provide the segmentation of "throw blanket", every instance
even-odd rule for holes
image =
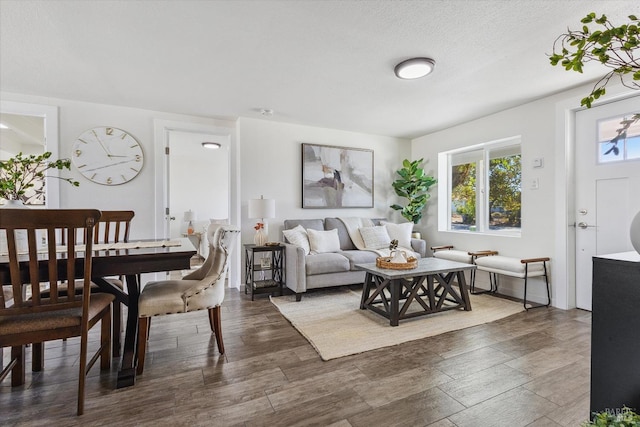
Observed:
[[[359,229],[363,227],[371,227],[375,225],[372,220],[368,218],[352,217],[340,217],[339,219],[343,222],[354,245],[359,250],[364,250],[373,252],[383,257],[387,257],[390,256],[390,251],[388,248],[378,249],[374,249],[366,248]],[[396,250],[406,252],[408,258],[412,256],[418,258],[418,254],[414,252],[411,248],[406,248],[398,246]]]

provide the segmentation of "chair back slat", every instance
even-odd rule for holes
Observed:
[[[100,211],[89,209],[57,209],[53,210],[17,209],[7,209],[0,213],[0,232],[6,232],[10,275],[13,294],[13,304],[7,307],[5,301],[0,308],[0,316],[23,314],[27,312],[42,312],[83,306],[83,310],[88,309],[92,259],[92,240],[88,239],[84,247],[77,247],[81,240],[93,235],[93,230],[100,217]],[[80,273],[84,281],[82,290],[77,295],[73,292],[68,292],[66,297],[57,296],[58,282],[63,279],[72,284]],[[18,250],[16,233],[26,232],[26,253]],[[50,290],[48,298],[41,298],[40,283],[49,282]],[[47,238],[47,243],[44,248],[38,241],[38,234],[44,231]],[[24,298],[23,287],[30,284],[32,298]],[[57,245],[56,236],[66,239],[65,245]],[[21,265],[26,265],[26,275]],[[83,265],[77,264],[82,257]]]
[[[101,211],[101,218],[94,230],[94,243],[111,243],[128,242],[130,229],[130,223],[135,214],[134,211]]]

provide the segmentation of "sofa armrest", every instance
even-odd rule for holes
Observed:
[[[305,252],[303,248],[299,246],[287,243],[280,243],[285,246],[285,255],[286,259],[285,264],[285,285],[295,293],[302,293],[306,292],[306,275]]]
[[[411,241],[411,245],[413,250],[419,254],[422,258],[426,257],[427,253],[427,245],[425,240],[412,238]]]

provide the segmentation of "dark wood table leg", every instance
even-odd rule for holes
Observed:
[[[464,311],[471,311],[472,309],[469,294],[466,285],[464,271],[457,271],[457,278],[459,285],[460,290],[460,294],[464,302]]]
[[[136,353],[137,345],[136,346],[138,331],[138,305],[140,289],[139,279],[137,275],[127,275],[126,277],[128,296],[128,313],[126,325],[124,345],[121,368],[118,373],[117,384],[117,388],[121,388],[131,386],[135,384],[137,357]]]
[[[365,305],[365,301],[368,299],[373,280],[371,273],[367,272],[365,278],[363,286],[360,308],[362,310],[366,309]]]
[[[398,326],[399,322],[399,301],[401,289],[401,285],[400,280],[396,279],[392,279],[390,285],[390,326]]]

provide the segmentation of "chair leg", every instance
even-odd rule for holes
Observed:
[[[547,292],[548,298],[548,302],[546,306],[548,307],[550,305],[551,299],[550,294],[550,290],[547,272],[546,261],[543,262],[544,270],[544,274]]]
[[[79,416],[83,414],[84,410],[84,392],[85,388],[86,376],[88,371],[87,366],[87,357],[88,341],[87,332],[83,332],[81,336],[80,360],[79,367],[78,393],[77,408],[77,415]]]
[[[32,372],[38,372],[42,371],[44,363],[44,342],[39,343],[32,343]]]
[[[219,351],[222,354],[224,354],[224,347],[222,335],[221,330],[221,307],[219,306],[208,309],[209,315],[210,325],[215,335],[216,340]]]
[[[113,348],[112,353],[113,357],[120,357],[122,326],[122,304],[115,300],[113,303],[112,326],[113,324],[112,331],[113,340],[112,344]]]
[[[11,355],[12,363],[16,362],[11,370],[11,383],[12,387],[17,386],[23,385],[25,382],[25,346],[15,346],[11,348]]]
[[[146,352],[146,346],[148,337],[148,333],[150,324],[150,317],[139,317],[138,320],[138,337],[137,356],[137,360],[136,374],[139,375],[143,374]]]
[[[112,330],[111,332],[112,321],[111,317],[112,315],[110,306],[109,308],[108,306],[106,314],[102,317],[101,322],[101,343],[100,364],[101,370],[109,370],[111,366],[111,338]],[[114,306],[115,304],[119,305],[119,302],[115,302],[111,305]]]

